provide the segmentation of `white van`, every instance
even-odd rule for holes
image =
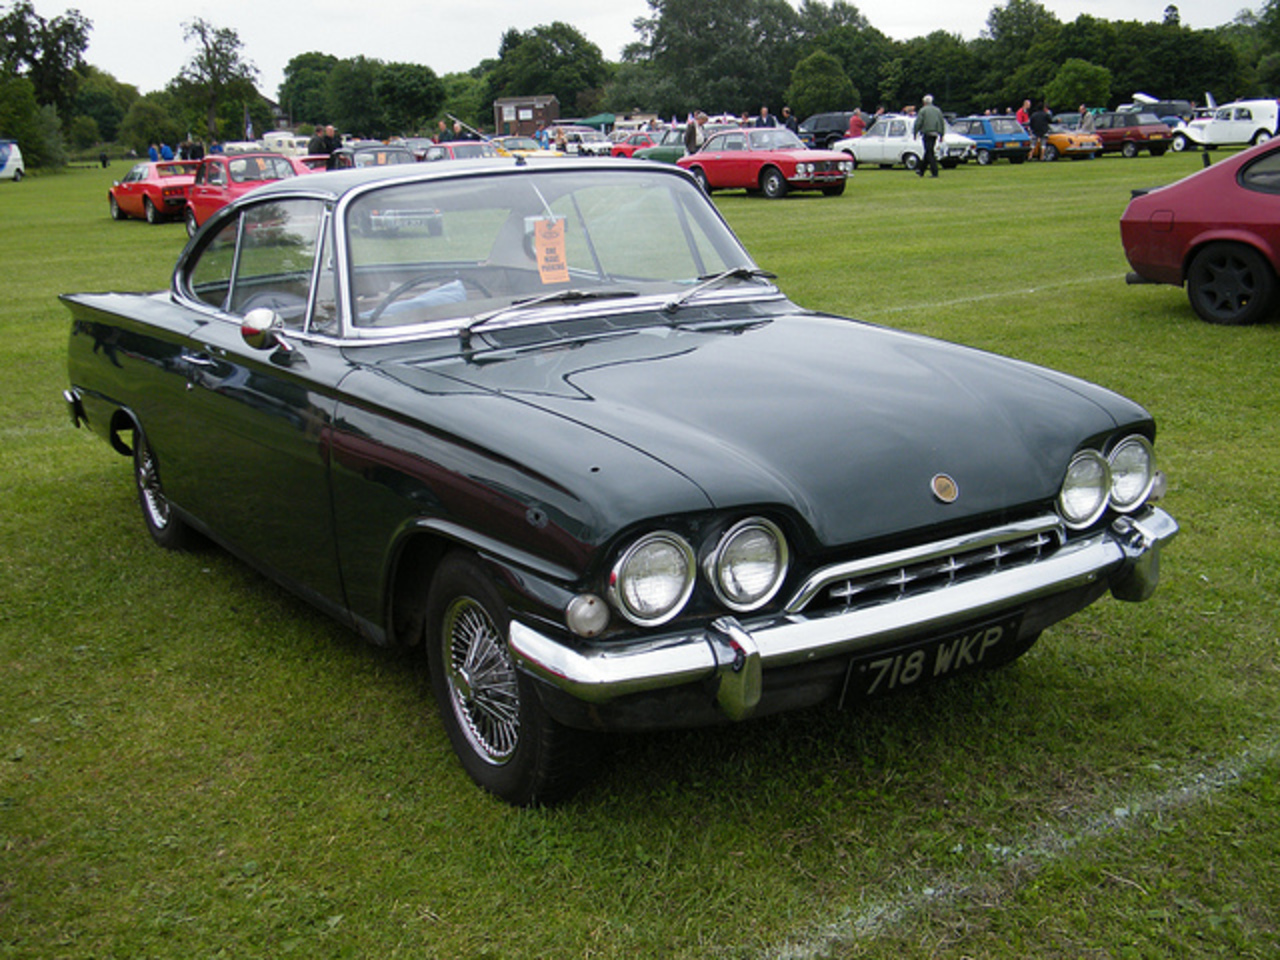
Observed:
[[[0,139],[0,179],[11,179],[16,182],[21,180],[25,174],[24,162],[21,151],[16,141],[4,139]]]
[[[1173,150],[1195,149],[1204,146],[1211,149],[1218,146],[1256,144],[1275,135],[1278,116],[1277,100],[1263,99],[1239,101],[1216,107],[1210,116],[1197,118],[1174,127]]]

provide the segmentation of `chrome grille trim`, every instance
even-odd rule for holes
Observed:
[[[942,589],[957,582],[1013,566],[1034,562],[1049,555],[1064,542],[1065,531],[1061,520],[1055,514],[1036,518],[946,540],[830,566],[817,571],[802,584],[785,608],[788,614],[800,613],[813,604],[850,608],[892,600],[933,589]]]

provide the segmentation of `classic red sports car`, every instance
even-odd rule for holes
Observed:
[[[135,165],[122,180],[115,182],[108,192],[109,208],[112,219],[123,220],[131,217],[144,219],[153,224],[183,215],[189,189],[200,161],[173,160],[158,162],[142,162]]]
[[[288,178],[298,174],[300,168],[291,159],[279,154],[263,152],[259,153],[221,154],[206,156],[199,166],[188,192],[184,217],[189,235],[193,235],[209,216],[236,198],[265,183]]]
[[[1250,324],[1272,317],[1280,301],[1277,275],[1280,270],[1280,140],[1271,140],[1224,160],[1168,186],[1134,195],[1119,223],[1126,256],[1134,271],[1127,276],[1128,283],[1163,283],[1186,286],[1191,306],[1204,321],[1221,324]]]
[[[843,194],[847,177],[853,172],[853,161],[842,152],[808,149],[796,135],[786,128],[761,128],[757,129],[731,129],[715,134],[695,153],[680,158],[675,163],[691,172],[706,191],[736,188],[763,192],[768,198],[781,198],[792,190],[821,190],[827,197]]]
[[[617,157],[631,157],[637,150],[649,148],[657,145],[661,135],[661,131],[654,132],[637,132],[612,145],[611,155]]]

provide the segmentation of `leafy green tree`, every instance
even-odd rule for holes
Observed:
[[[1081,104],[1096,106],[1111,103],[1111,72],[1107,69],[1077,58],[1071,58],[1065,62],[1045,89],[1045,96],[1048,103],[1057,109],[1066,110]]]
[[[339,61],[330,72],[326,86],[326,99],[329,105],[330,121],[342,132],[380,138],[391,134],[375,92],[377,79],[383,65],[381,61],[358,56]]]
[[[74,148],[81,150],[87,149],[97,143],[102,139],[97,123],[90,117],[83,114],[74,118],[69,126],[68,135]]]
[[[508,30],[502,37],[497,65],[488,76],[488,101],[506,97],[540,94],[554,95],[560,103],[562,112],[591,113],[591,106],[599,102],[610,74],[600,49],[573,26],[562,22],[555,22],[523,32]]]
[[[37,103],[53,105],[65,114],[69,113],[76,86],[76,71],[83,66],[82,56],[87,46],[92,23],[77,10],[70,10],[50,21],[38,15],[29,0],[18,0],[0,19],[0,73],[25,76],[32,82]]]
[[[817,51],[798,63],[793,71],[791,84],[786,93],[786,99],[796,116],[803,118],[815,113],[860,107],[860,96],[843,69],[840,60],[826,51]]]
[[[184,136],[184,126],[179,118],[180,111],[173,95],[168,92],[154,92],[142,96],[131,105],[120,125],[117,137],[117,141],[143,155],[151,143],[166,143],[173,144],[181,141]]]
[[[376,79],[374,91],[388,125],[393,132],[405,134],[421,131],[429,118],[434,117],[444,98],[444,85],[434,71],[425,66],[403,63],[384,64]]]
[[[120,83],[114,76],[87,64],[80,73],[80,81],[72,106],[73,118],[86,117],[92,119],[98,128],[101,138],[107,141],[115,141],[120,124],[132,103],[138,99],[139,93],[135,86]]]
[[[327,79],[339,62],[336,56],[318,52],[308,52],[293,57],[284,67],[284,79],[277,93],[278,102],[295,122],[317,125],[329,122],[331,111],[327,96]]]
[[[800,50],[811,52],[821,50],[836,56],[856,90],[870,92],[873,98],[879,89],[882,72],[895,53],[894,42],[874,28],[850,23],[839,23],[818,33],[804,33]],[[805,11],[816,4],[807,3],[800,9],[803,24]]]
[[[236,32],[229,28],[219,28],[200,17],[183,24],[184,40],[197,42],[197,49],[172,87],[180,99],[200,109],[204,117],[207,136],[211,141],[220,139],[218,126],[219,108],[225,101],[245,101],[258,98],[256,90],[257,68],[243,57],[243,44]]]
[[[37,166],[34,157],[28,154],[35,149],[34,145],[40,134],[39,105],[36,99],[34,84],[26,77],[0,74],[0,129],[6,137],[17,140],[24,153],[24,160],[28,166]]]
[[[484,72],[477,69],[469,72],[448,74],[443,77],[444,99],[438,110],[438,119],[445,119],[449,114],[476,128],[484,127],[492,123],[492,113],[491,104],[484,99],[486,90]]]

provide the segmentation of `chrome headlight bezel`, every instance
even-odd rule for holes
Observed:
[[[686,539],[675,532],[663,530],[646,534],[635,541],[619,556],[610,573],[607,593],[611,605],[629,621],[641,627],[651,627],[663,624],[678,616],[688,602],[696,583],[697,565],[695,553]],[[638,565],[646,562],[673,563],[680,570],[672,569],[669,586],[664,591],[667,595],[661,602],[646,604],[638,602],[640,589],[638,582],[641,577],[659,581],[665,574],[640,569]],[[665,562],[658,554],[666,550]]]
[[[789,569],[789,549],[785,535],[777,525],[763,517],[750,517],[735,523],[720,536],[714,548],[703,560],[703,573],[720,603],[734,613],[745,613],[759,609],[770,602],[781,588]],[[756,538],[758,544],[761,536],[773,545],[773,556],[767,578],[749,591],[741,590],[741,583],[732,573],[737,569],[734,550],[742,547],[749,539]]]
[[[1068,465],[1057,499],[1059,513],[1068,527],[1072,529],[1081,529],[1091,526],[1104,514],[1109,504],[1111,488],[1110,465],[1099,451],[1087,449],[1077,452]]]
[[[1110,496],[1112,507],[1120,513],[1130,513],[1142,506],[1147,500],[1153,490],[1158,474],[1153,446],[1146,437],[1136,434],[1123,438],[1111,451],[1107,458],[1111,475]]]

